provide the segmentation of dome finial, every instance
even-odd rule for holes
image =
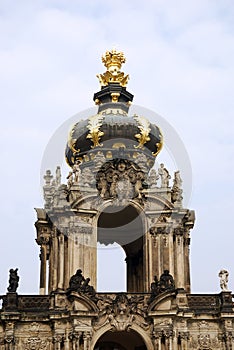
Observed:
[[[129,75],[125,75],[124,73],[120,71],[122,64],[125,63],[126,59],[123,52],[118,51],[114,48],[110,51],[106,51],[106,52],[102,57],[102,61],[107,69],[107,71],[106,72],[102,74],[98,74],[97,76],[102,87],[105,86],[109,85],[111,83],[117,83],[124,87],[127,85],[129,79]]]

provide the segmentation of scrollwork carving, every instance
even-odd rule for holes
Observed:
[[[194,335],[190,337],[190,344],[189,344],[191,349],[198,350],[202,349],[206,350],[215,349],[220,349],[221,343],[220,344],[221,340],[217,338],[219,337],[218,336],[212,337],[211,336],[209,333],[203,333],[196,336]]]
[[[98,329],[109,323],[111,324],[113,328],[119,331],[128,330],[133,324],[139,324],[140,327],[146,330],[149,328],[149,323],[145,321],[147,314],[147,302],[145,296],[134,296],[136,295],[130,297],[122,293],[115,296],[113,295],[111,298],[106,296],[99,297],[97,304],[100,310],[99,315],[99,319],[93,329]]]
[[[48,344],[47,340],[44,340],[38,337],[29,337],[24,343],[24,349],[27,350],[43,350],[47,349],[48,345]]]
[[[137,166],[132,162],[127,161],[119,159],[105,163],[104,165],[97,174],[97,188],[99,192],[100,197],[104,199],[118,199],[119,202],[129,199],[136,198],[140,199],[144,198],[143,189],[147,187],[145,173]]]

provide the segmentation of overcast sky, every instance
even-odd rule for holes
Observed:
[[[192,183],[193,189],[191,199],[186,206],[196,211],[196,224],[191,233],[191,265],[192,291],[206,293],[220,291],[218,273],[221,268],[226,268],[230,273],[229,288],[234,291],[234,200],[234,123],[233,119],[234,101],[234,3],[230,0],[203,0],[189,1],[181,0],[123,1],[60,0],[8,1],[0,0],[0,81],[1,111],[0,147],[1,157],[1,195],[0,294],[5,293],[8,283],[8,269],[18,267],[21,279],[19,293],[37,293],[39,276],[39,249],[35,242],[36,234],[34,224],[36,218],[34,208],[43,206],[40,182],[40,172],[42,159],[47,144],[61,124],[77,113],[93,106],[93,93],[100,89],[96,74],[104,71],[100,55],[114,46],[125,52],[127,61],[122,70],[131,75],[128,90],[134,94],[134,103],[153,110],[168,121],[183,142],[191,160],[193,177]],[[163,151],[158,162],[165,162]],[[114,257],[112,252],[107,259]]]

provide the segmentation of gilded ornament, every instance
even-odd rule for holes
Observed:
[[[149,134],[151,130],[149,121],[145,118],[141,116],[134,115],[134,118],[137,122],[140,133],[133,135],[138,139],[139,145],[134,147],[137,148],[142,149],[147,142],[151,140],[150,139]]]
[[[89,118],[88,124],[87,127],[89,131],[89,134],[85,137],[92,140],[91,141],[93,142],[93,146],[90,147],[92,148],[99,147],[103,145],[99,143],[100,139],[104,134],[105,133],[99,130],[99,129],[102,125],[103,116],[99,114],[98,114]]]
[[[68,141],[68,145],[74,154],[79,153],[80,151],[80,149],[76,149],[75,147],[77,139],[73,138],[73,134],[75,130],[77,127],[78,123],[76,123],[72,128],[70,132],[69,131]]]
[[[116,67],[119,71],[121,68],[122,64],[126,62],[126,59],[123,52],[121,52],[115,51],[117,50],[113,48],[111,51],[106,51],[106,52],[102,57],[102,61],[104,65],[108,70],[112,70],[112,67]]]
[[[118,102],[118,99],[120,95],[120,93],[111,93],[112,101],[114,103]]]
[[[102,74],[98,74],[97,76],[102,87],[106,86],[110,83],[118,83],[122,86],[125,87],[127,84],[129,79],[129,75],[125,75],[124,73],[120,71],[122,65],[126,60],[124,55],[123,52],[119,52],[114,49],[110,50],[112,51],[106,51],[106,52],[102,57],[102,61],[107,69],[107,71]]]
[[[152,155],[155,157],[159,154],[163,146],[163,137],[161,133],[161,131],[159,135],[160,140],[157,144],[156,142],[157,151],[156,152],[152,152]]]
[[[116,142],[118,143],[114,143],[112,146],[113,149],[126,148],[126,145],[125,144],[121,142]]]

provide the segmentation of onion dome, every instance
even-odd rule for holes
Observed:
[[[124,53],[113,50],[105,53],[101,59],[107,69],[105,73],[97,75],[101,86],[101,90],[94,94],[94,102],[99,105],[98,113],[89,117],[88,119],[80,121],[73,126],[70,132],[66,149],[66,159],[68,164],[72,167],[77,159],[80,160],[81,167],[88,163],[92,162],[96,154],[101,152],[107,160],[121,158],[132,160],[142,154],[147,157],[148,169],[154,165],[155,158],[162,148],[162,135],[158,126],[149,122],[144,116],[135,114],[129,115],[129,108],[134,96],[125,89],[129,78],[130,77],[120,70],[123,63],[125,63]]]

